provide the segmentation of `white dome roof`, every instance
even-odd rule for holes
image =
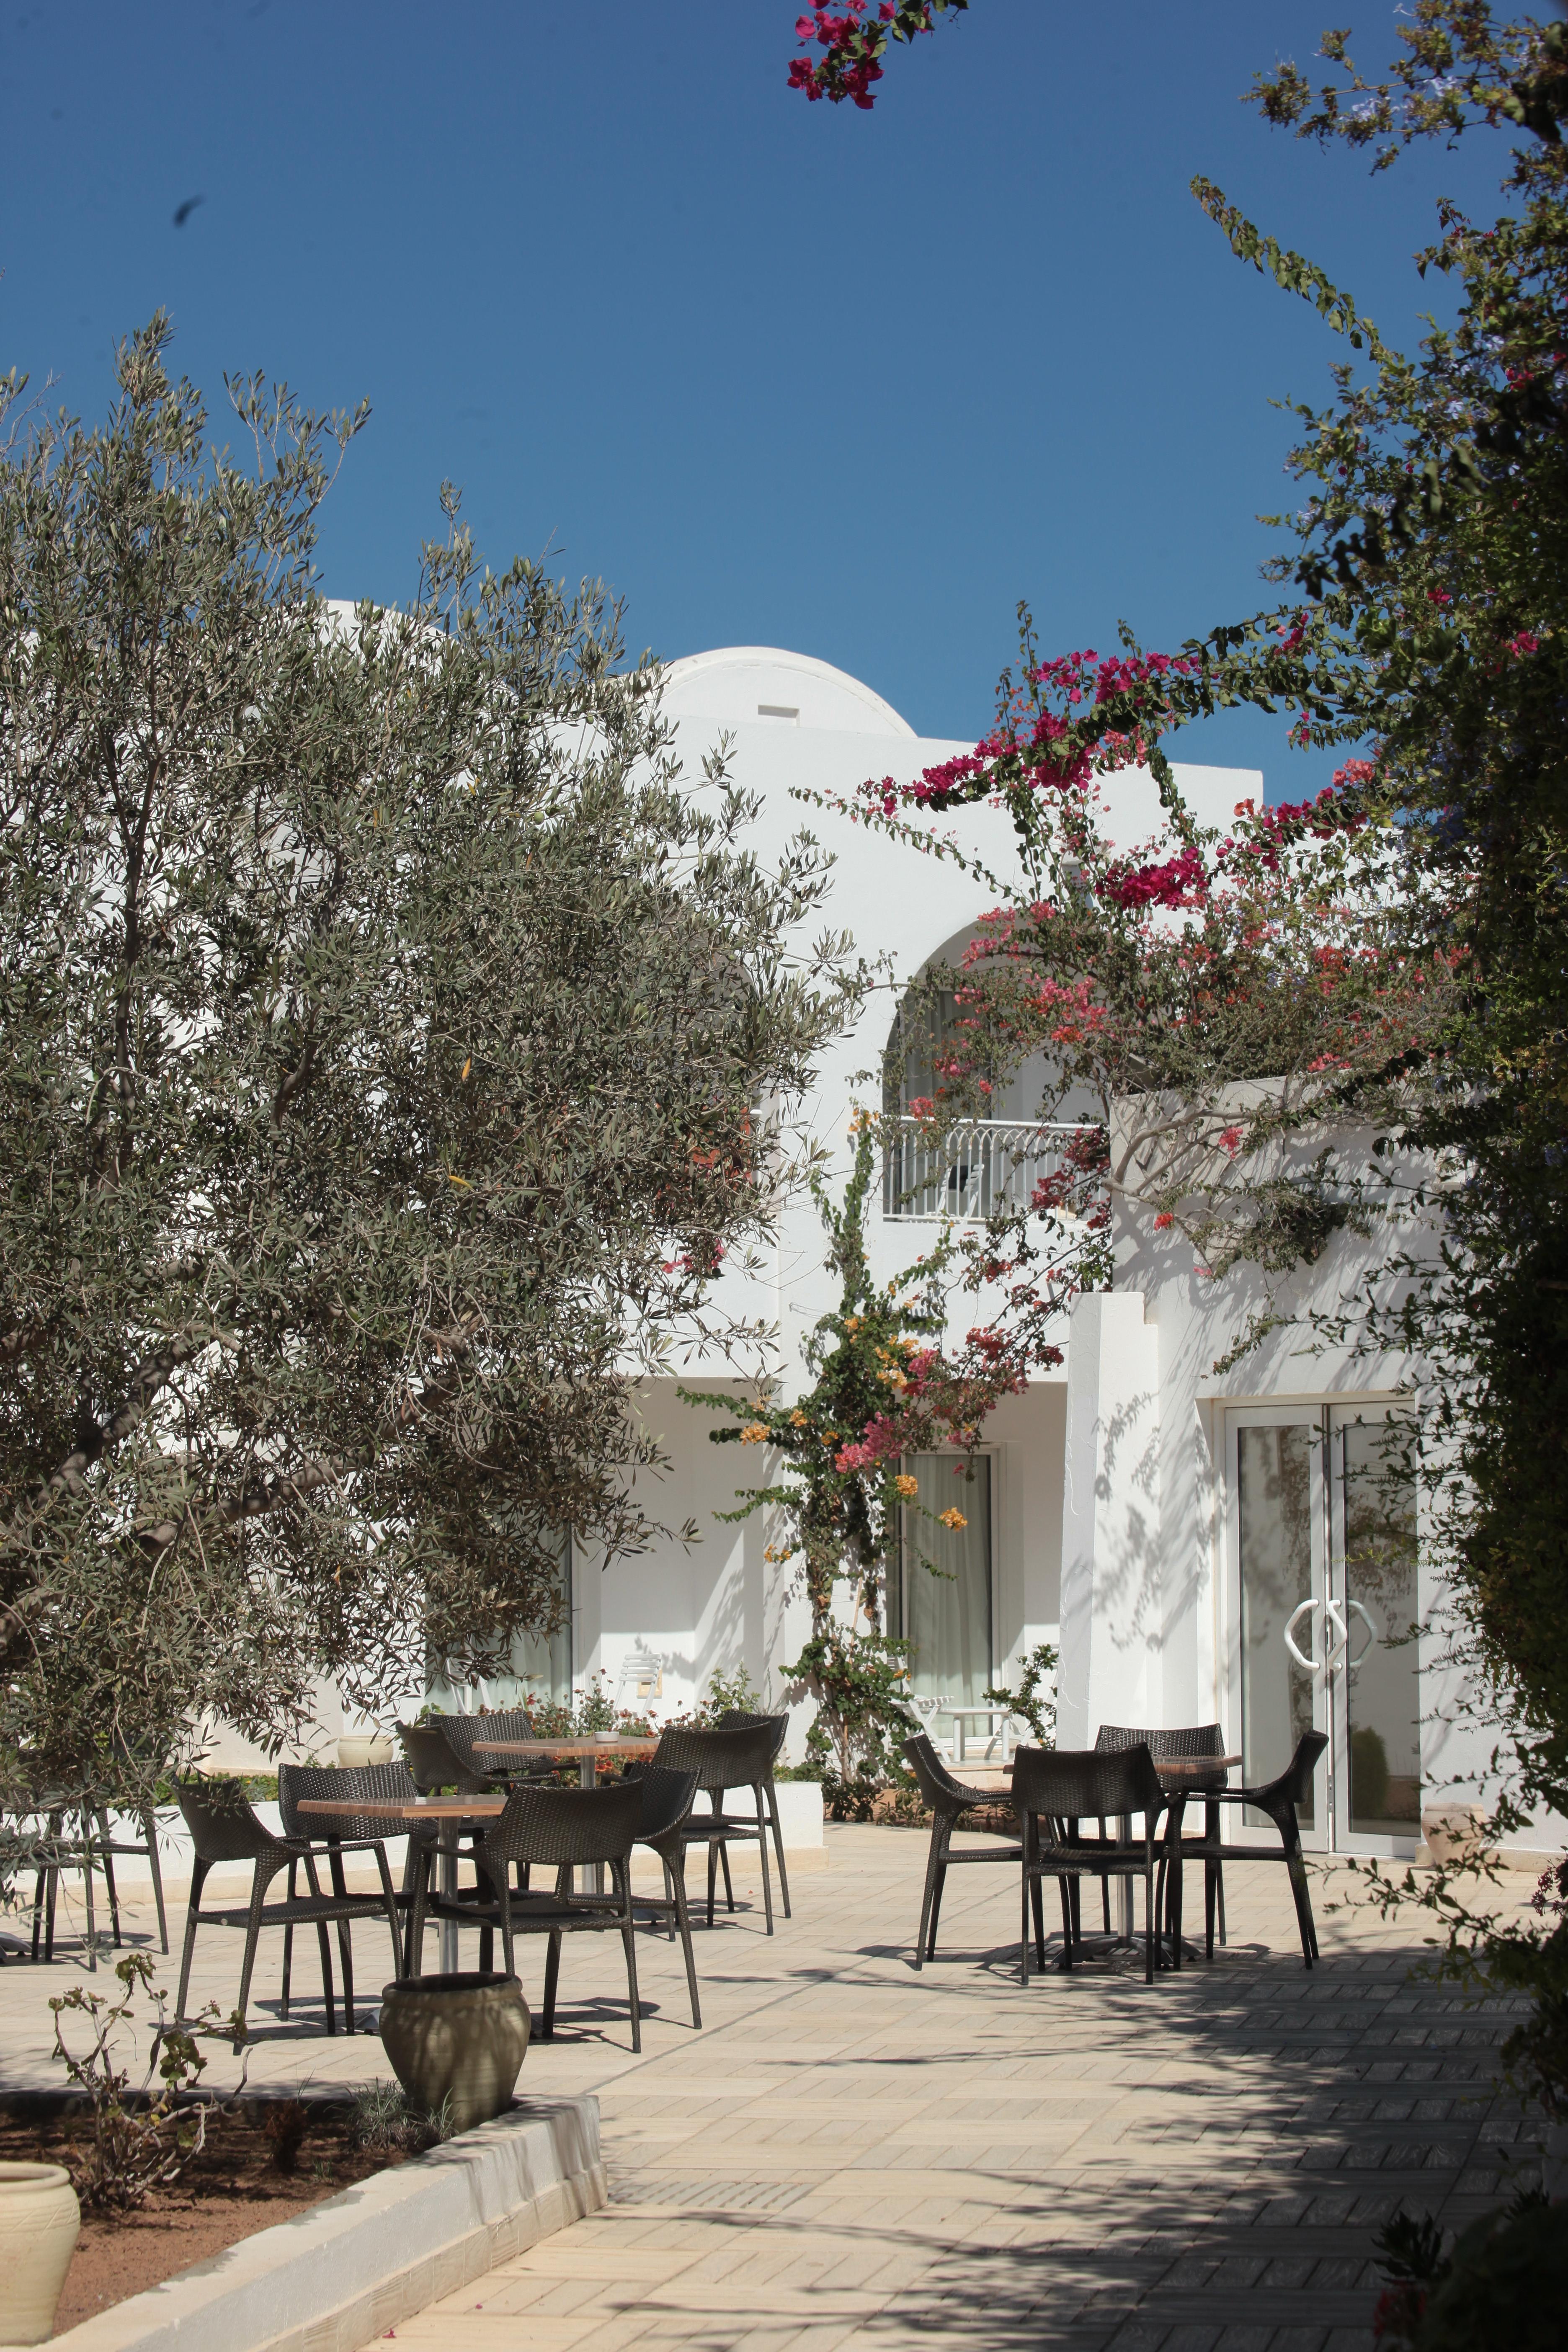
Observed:
[[[731,647],[703,652],[674,661],[666,668],[663,709],[668,717],[705,719],[724,725],[792,725],[805,728],[912,740],[915,730],[879,695],[849,675],[812,656],[771,647]]]

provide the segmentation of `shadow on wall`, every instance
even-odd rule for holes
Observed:
[[[1128,1399],[1102,1427],[1100,1463],[1094,1486],[1099,1505],[1122,1504],[1112,1541],[1104,1540],[1105,1520],[1098,1512],[1092,1602],[1095,1619],[1105,1625],[1116,1647],[1126,1651],[1142,1643],[1157,1649],[1163,1632],[1159,1531],[1159,1424],[1147,1431],[1141,1452],[1124,1465],[1123,1455],[1158,1403],[1146,1391]]]

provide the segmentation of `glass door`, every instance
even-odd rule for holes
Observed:
[[[1326,1534],[1320,1413],[1311,1410],[1257,1409],[1229,1415],[1233,1556],[1238,1570],[1235,1666],[1244,1782],[1256,1787],[1283,1771],[1303,1732],[1330,1729],[1316,1630],[1325,1597]],[[1328,1765],[1322,1762],[1300,1818],[1304,1843],[1324,1845],[1330,1802]],[[1268,1817],[1248,1810],[1243,1818],[1247,1829],[1268,1830]]]
[[[1304,1843],[1326,1850],[1383,1852],[1418,1836],[1420,1810],[1415,1495],[1399,1423],[1382,1407],[1249,1408],[1228,1415],[1228,1466],[1235,1616],[1231,1683],[1246,1781],[1254,1786],[1282,1772],[1303,1732],[1319,1729],[1329,1740],[1300,1816]],[[1268,1830],[1264,1816],[1247,1814],[1247,1827]]]
[[[1336,1754],[1343,1765],[1336,1773],[1336,1843],[1341,1850],[1372,1852],[1419,1838],[1420,1796],[1416,1492],[1403,1421],[1375,1408],[1331,1409],[1328,1418],[1331,1526],[1331,1585],[1325,1599],[1325,1642],[1332,1648],[1327,1673]]]

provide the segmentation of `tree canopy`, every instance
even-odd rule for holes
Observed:
[[[693,787],[673,761],[652,668],[622,667],[617,613],[593,584],[572,595],[529,561],[486,572],[447,492],[447,525],[405,610],[327,608],[312,569],[317,512],[363,415],[317,418],[257,380],[230,387],[246,463],[212,446],[198,394],[169,375],[161,319],[121,348],[115,406],[97,427],[27,409],[13,378],[14,432],[0,473],[0,1754],[23,1787],[78,1783],[125,1750],[164,1763],[209,1709],[272,1743],[303,1721],[319,1675],[377,1711],[421,1681],[428,1651],[457,1670],[496,1669],[519,1630],[554,1621],[562,1535],[612,1552],[647,1543],[653,1448],[626,1411],[628,1384],[681,1326],[699,1333],[712,1270],[766,1227],[789,1167],[789,1108],[858,994],[841,941],[805,948],[827,863],[804,835],[771,872],[744,845],[751,807],[718,763]]]

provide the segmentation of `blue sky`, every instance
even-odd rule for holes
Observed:
[[[319,407],[374,404],[327,509],[321,550],[328,593],[393,600],[407,590],[447,476],[490,559],[551,551],[564,573],[601,575],[626,600],[628,639],[666,657],[724,643],[774,643],[821,656],[868,681],[925,733],[971,737],[985,727],[1020,596],[1032,600],[1046,650],[1109,646],[1119,615],[1158,647],[1254,608],[1268,536],[1253,518],[1289,499],[1281,464],[1289,428],[1270,397],[1321,398],[1337,345],[1310,311],[1236,261],[1186,193],[1196,171],[1349,288],[1394,340],[1412,341],[1433,295],[1410,267],[1440,187],[1485,208],[1507,160],[1501,143],[1417,158],[1390,175],[1269,133],[1237,95],[1276,55],[1311,59],[1328,0],[1300,5],[987,0],[892,62],[874,113],[807,103],[785,87],[795,0],[473,0],[413,6],[397,0],[13,0],[0,23],[0,352],[79,414],[102,411],[114,340],[164,304],[177,323],[176,362],[220,401],[222,373],[264,369]],[[1326,782],[1333,761],[1286,751],[1284,722],[1244,713],[1182,736],[1175,755],[1264,766],[1273,799]],[[1383,5],[1349,13],[1365,67],[1392,55],[1394,15]]]

